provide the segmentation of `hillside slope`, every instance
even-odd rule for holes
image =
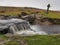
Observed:
[[[17,15],[22,13],[20,12],[26,12],[28,14],[34,13],[37,14],[38,13],[39,14],[43,14],[45,16],[52,18],[59,18],[60,20],[60,11],[50,11],[49,14],[46,14],[46,10],[40,9],[29,7],[6,7],[0,6],[0,15]]]

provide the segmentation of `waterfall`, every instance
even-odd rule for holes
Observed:
[[[11,28],[13,29],[13,33],[23,35],[28,36],[35,35],[39,34],[37,35],[47,35],[47,33],[41,30],[43,29],[38,26],[32,25],[30,25],[26,20],[25,22],[21,22],[12,24],[12,27]],[[40,31],[39,32],[39,30],[40,30]]]
[[[39,26],[32,25],[31,27],[28,23],[25,22],[25,23],[21,23],[16,25],[18,29],[18,31],[17,32],[18,34],[24,35],[24,36],[31,36],[31,35],[47,35],[47,33],[46,32],[42,31],[42,29]],[[22,27],[21,30],[20,30],[20,27]],[[20,31],[19,30],[20,30]],[[40,30],[40,31],[39,31]]]
[[[10,31],[9,29],[10,33],[14,34],[27,35],[27,36],[39,34],[37,35],[47,35],[47,33],[41,30],[43,29],[38,26],[28,24],[30,23],[26,21],[21,19],[10,19],[8,20],[0,20],[1,21],[0,24],[4,24],[6,26],[10,26]],[[40,32],[39,30],[40,28]]]
[[[17,32],[17,28],[16,28],[15,24],[11,24],[9,32],[13,34],[15,34]]]

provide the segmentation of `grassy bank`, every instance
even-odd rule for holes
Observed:
[[[47,17],[52,18],[60,19],[60,12],[58,11],[49,11],[48,15],[47,13],[46,15],[46,10],[41,10],[40,14],[42,14]]]
[[[25,45],[60,45],[60,35],[36,35],[34,36],[23,37],[21,36],[14,36],[10,37],[11,41],[10,41],[4,44],[7,45],[23,45],[24,44]],[[7,39],[8,39],[8,37],[4,36],[2,36],[2,38]],[[22,44],[20,43],[24,43]]]

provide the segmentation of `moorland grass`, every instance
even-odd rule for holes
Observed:
[[[21,40],[26,41],[24,42],[28,44],[26,45],[60,45],[60,35],[37,35],[33,36],[14,36],[10,38],[12,39],[13,38],[15,40],[12,40],[6,43],[5,45],[19,45],[20,42],[17,42],[17,40]]]

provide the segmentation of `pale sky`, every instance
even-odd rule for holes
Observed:
[[[46,8],[47,4],[51,4],[51,8],[49,9],[54,10],[59,10],[60,12],[60,0],[0,0],[0,6],[10,6],[23,7],[33,7],[42,9],[46,9],[47,7]]]

